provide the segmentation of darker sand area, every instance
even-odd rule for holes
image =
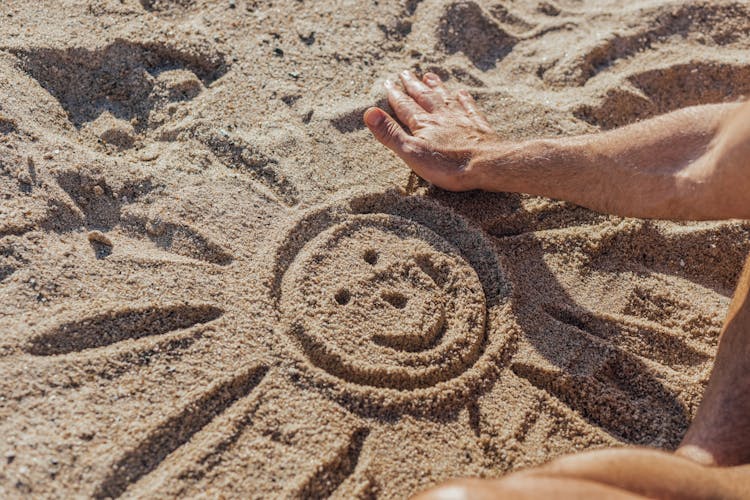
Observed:
[[[0,11],[0,497],[108,497],[399,498],[452,477],[494,477],[576,451],[631,443],[673,449],[687,428],[707,382],[724,313],[750,241],[747,222],[678,223],[609,217],[553,200],[514,194],[445,193],[411,178],[406,168],[372,138],[361,122],[362,111],[383,99],[382,82],[405,68],[438,73],[452,87],[470,88],[492,125],[509,139],[596,132],[692,104],[740,100],[750,93],[750,9],[743,2],[418,0],[62,0],[55,2],[5,0]]]

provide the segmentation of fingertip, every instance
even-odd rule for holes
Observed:
[[[388,114],[383,110],[377,107],[370,107],[365,112],[363,118],[366,125],[377,138],[382,142],[389,142],[392,136],[397,135],[398,131],[389,126],[389,124],[392,120]]]
[[[440,77],[436,74],[431,72],[428,72],[423,75],[423,81],[429,85],[436,85],[440,83],[441,83],[441,81]]]
[[[411,70],[404,70],[399,76],[402,84],[408,93],[410,89],[418,89],[423,83],[421,79]]]
[[[460,92],[460,96],[463,98],[464,102],[471,104],[473,107],[476,103],[474,97],[470,91],[466,89],[462,89],[458,92]]]
[[[408,154],[404,146],[409,142],[410,137],[396,121],[382,109],[374,107],[367,109],[364,115],[364,119],[366,124],[377,140],[393,151],[399,156],[403,157]]]
[[[470,92],[465,89],[461,89],[457,91],[458,99],[467,110],[468,111],[474,111],[475,106],[475,102],[473,97]]]
[[[373,128],[379,127],[384,122],[385,118],[385,112],[379,108],[375,107],[371,107],[366,110],[363,117],[365,123],[368,127]]]

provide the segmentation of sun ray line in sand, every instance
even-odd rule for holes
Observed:
[[[619,439],[632,444],[673,447],[677,445],[680,437],[673,432],[677,428],[685,428],[689,419],[685,403],[681,399],[681,395],[663,380],[651,375],[649,366],[634,355],[602,346],[593,349],[586,341],[588,334],[572,342],[569,362],[559,367],[542,360],[540,354],[526,354],[523,361],[513,361],[510,366],[513,373],[566,404],[585,418]],[[643,409],[644,404],[650,409],[647,413]]]
[[[151,307],[140,309],[115,310],[60,325],[34,337],[30,340],[26,349],[30,354],[41,356],[51,356],[79,352],[111,345],[129,339],[136,339],[147,336],[158,336],[177,330],[185,329],[218,319],[224,312],[216,306],[179,304],[169,307]]]
[[[142,178],[113,187],[103,177],[81,169],[71,169],[56,173],[56,185],[61,193],[60,199],[51,200],[48,215],[16,232],[20,235],[39,229],[49,229],[60,235],[86,231],[88,240],[97,257],[103,259],[111,255],[115,246],[133,246],[136,254],[144,254],[154,246],[164,252],[225,267],[234,261],[234,256],[211,236],[194,225],[178,221],[174,214],[161,212],[157,215],[150,215],[132,207],[134,203],[154,189],[150,179]],[[62,218],[66,223],[59,224],[52,221]]]
[[[184,409],[166,419],[133,449],[127,451],[111,468],[111,472],[97,487],[93,496],[97,498],[116,498],[122,495],[129,486],[158,467],[168,455],[186,443],[205,426],[239,400],[251,394],[266,374],[267,368],[263,366],[252,366],[225,380],[216,382],[196,399],[192,399]]]
[[[270,370],[247,397],[243,398],[209,423],[186,444],[173,452],[152,472],[128,488],[124,497],[139,498],[157,493],[185,497],[216,492],[217,485],[230,481],[248,481],[255,486],[253,498],[281,497],[286,498],[325,498],[333,494],[341,495],[351,490],[351,483],[358,480],[355,473],[363,464],[360,458],[370,433],[368,424],[313,393],[303,393],[293,386],[286,386],[288,380],[279,372]],[[277,404],[292,395],[300,395],[301,399],[285,407]],[[229,466],[238,475],[225,478],[220,471]],[[236,492],[246,491],[233,486],[229,489]],[[277,457],[272,461],[267,454]]]
[[[362,428],[354,433],[348,442],[341,447],[322,459],[323,463],[317,473],[306,479],[299,485],[291,485],[285,494],[292,498],[326,498],[330,496],[354,473],[360,458],[360,454],[370,433],[370,429]]]
[[[703,365],[713,359],[710,350],[701,351],[683,341],[680,332],[674,332],[655,323],[626,316],[591,312],[579,307],[551,304],[545,304],[542,309],[555,320],[572,327],[582,333],[590,334],[618,347],[626,347],[643,358],[660,363],[674,370],[683,371],[697,365]]]

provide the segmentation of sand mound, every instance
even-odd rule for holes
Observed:
[[[750,90],[748,8],[742,2],[421,0],[337,3],[257,0],[74,0],[64,4],[10,0],[0,5],[0,189],[0,461],[0,496],[189,497],[400,498],[442,480],[467,475],[494,477],[574,451],[630,443],[672,448],[680,441],[705,387],[729,295],[749,245],[750,224],[736,222],[680,224],[609,217],[556,201],[519,195],[439,192],[413,181],[400,163],[371,139],[361,122],[362,110],[382,100],[381,81],[404,68],[437,72],[452,85],[469,87],[495,127],[509,139],[588,132],[616,126],[691,104],[739,100]]]

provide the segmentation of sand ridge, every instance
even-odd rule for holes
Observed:
[[[469,87],[494,127],[508,139],[581,133],[610,128],[687,105],[743,99],[750,88],[748,10],[743,2],[436,0],[321,1],[273,0],[66,0],[56,3],[9,0],[0,5],[0,457],[0,497],[178,497],[399,498],[457,475],[495,477],[575,451],[629,443],[674,448],[696,409],[709,374],[723,315],[749,243],[747,222],[674,223],[609,217],[556,201],[522,195],[442,192],[410,177],[402,164],[371,138],[361,121],[362,111],[383,99],[381,82],[405,68],[437,72],[452,87]]]

